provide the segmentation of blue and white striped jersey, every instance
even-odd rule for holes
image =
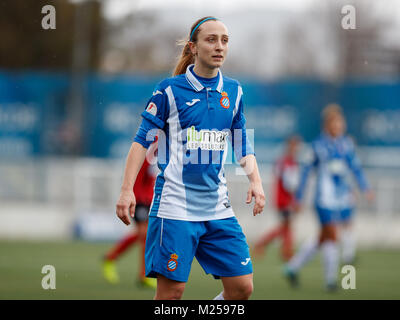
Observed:
[[[190,65],[185,73],[162,81],[158,84],[142,115],[143,120],[134,140],[147,148],[158,133],[158,164],[160,172],[156,180],[152,205],[149,215],[173,219],[195,221],[203,221],[226,218],[234,216],[230,203],[224,173],[224,165],[227,155],[228,141],[233,142],[233,149],[238,160],[249,154],[254,154],[252,147],[247,138],[243,111],[242,88],[237,81],[224,76],[219,72],[216,78],[207,80],[199,77],[192,71],[194,65]]]
[[[303,197],[307,179],[312,168],[315,169],[317,174],[315,198],[315,206],[322,209],[333,210],[342,210],[354,208],[355,201],[350,182],[351,171],[352,172],[361,190],[366,191],[369,187],[361,167],[360,162],[355,153],[355,147],[350,137],[344,136],[333,138],[323,132],[317,139],[312,142],[312,148],[311,155],[303,168],[296,197],[300,202]]]

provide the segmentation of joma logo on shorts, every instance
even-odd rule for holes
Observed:
[[[246,258],[246,261],[242,261],[241,264],[245,266],[246,265],[249,263],[250,259],[251,258]]]

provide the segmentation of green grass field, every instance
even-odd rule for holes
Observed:
[[[100,260],[103,254],[112,245],[108,243],[66,242],[22,242],[0,241],[0,299],[152,299],[154,295],[154,290],[139,288],[135,283],[138,266],[138,249],[134,248],[123,256],[118,263],[121,279],[121,283],[117,285],[109,285],[102,277]],[[281,271],[281,264],[275,247],[271,247],[263,260],[253,262],[254,270],[254,292],[251,298],[260,300],[271,299],[400,299],[400,253],[394,250],[370,251],[358,251],[359,263],[356,267],[356,290],[339,289],[337,293],[326,293],[323,288],[323,271],[319,255],[304,268],[301,274],[301,287],[295,290],[290,288],[283,277]],[[205,274],[198,263],[194,261],[191,274],[184,294],[183,299],[211,299],[219,293],[222,287],[220,282]],[[45,275],[41,273],[42,267],[49,264],[56,268],[56,290],[44,290],[41,286],[42,279]]]

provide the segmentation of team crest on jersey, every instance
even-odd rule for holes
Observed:
[[[179,256],[175,253],[173,254],[171,254],[170,258],[167,263],[167,269],[170,271],[175,271],[177,267],[178,263],[177,261],[178,257]]]
[[[227,92],[225,92],[225,91],[221,93],[222,96],[220,100],[220,104],[223,108],[228,109],[230,106],[230,102]]]
[[[146,111],[154,116],[156,116],[157,112],[157,107],[155,103],[154,102],[150,102],[146,109]]]

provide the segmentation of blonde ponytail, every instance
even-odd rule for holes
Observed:
[[[173,75],[174,76],[185,73],[187,68],[189,65],[194,63],[194,56],[191,51],[190,49],[189,42],[185,41],[184,47],[183,47],[181,55],[176,65],[174,70]]]

